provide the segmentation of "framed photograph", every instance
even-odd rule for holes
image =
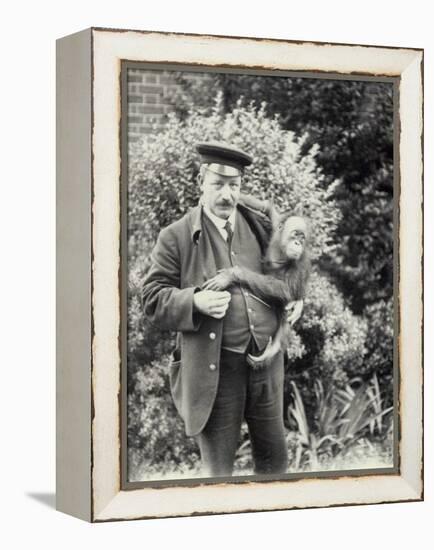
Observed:
[[[423,50],[413,49],[90,28],[57,42],[57,508],[91,522],[421,500],[423,496],[423,270]]]

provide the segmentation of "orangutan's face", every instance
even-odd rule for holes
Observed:
[[[301,258],[305,248],[307,235],[307,226],[305,220],[297,216],[291,216],[285,220],[282,227],[280,243],[283,254],[289,259],[297,261]]]

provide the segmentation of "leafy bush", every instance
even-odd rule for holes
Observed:
[[[366,342],[367,351],[364,358],[363,367],[359,374],[365,379],[375,374],[378,378],[381,390],[388,405],[393,404],[393,346],[394,316],[393,299],[391,298],[387,301],[381,300],[376,303],[369,306],[365,309],[365,314],[368,330]],[[358,373],[351,373],[355,375]]]
[[[301,346],[292,345],[288,353],[289,363],[286,379],[286,398],[290,400],[291,390],[290,386],[292,381],[296,381],[305,402],[308,414],[312,416],[315,405],[315,397],[314,386],[316,380],[321,380],[327,390],[344,387],[352,377],[362,375],[366,352],[367,322],[362,318],[354,315],[346,304],[342,295],[330,281],[323,275],[314,272],[311,276],[306,295],[305,305],[302,317],[296,327],[297,339]]]
[[[198,450],[194,440],[185,436],[183,423],[177,414],[171,399],[167,375],[168,361],[166,357],[160,362],[154,361],[140,369],[135,373],[133,386],[128,397],[128,439],[130,480],[134,479],[136,470],[145,472],[147,477],[157,473],[163,475],[167,473],[182,473],[195,467],[199,458]]]

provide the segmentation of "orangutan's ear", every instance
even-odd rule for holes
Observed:
[[[293,214],[293,210],[285,210],[281,215],[281,221],[283,221],[290,217],[291,217],[295,214]]]
[[[295,216],[303,217],[303,206],[301,202],[299,202],[295,207],[292,212],[292,215]]]

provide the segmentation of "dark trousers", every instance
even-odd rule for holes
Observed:
[[[208,477],[232,475],[233,465],[243,419],[247,422],[253,454],[255,474],[274,474],[285,473],[287,468],[287,449],[283,419],[283,380],[284,374],[283,357],[280,352],[269,367],[254,369],[246,363],[246,355],[222,350],[220,368],[219,384],[215,401],[210,417],[204,429],[197,437],[201,455],[203,474]]]

